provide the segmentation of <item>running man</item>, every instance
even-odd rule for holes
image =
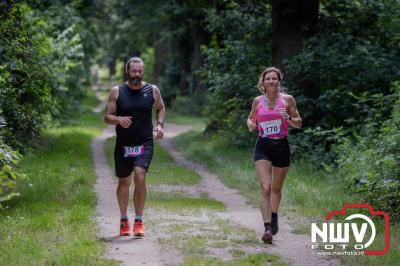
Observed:
[[[117,197],[121,216],[120,225],[120,236],[130,236],[130,225],[127,210],[129,198],[129,191],[132,180],[132,171],[135,188],[134,191],[133,200],[135,208],[135,217],[133,231],[135,237],[144,237],[143,213],[146,197],[146,188],[145,177],[151,162],[153,154],[153,137],[152,108],[155,107],[156,113],[156,126],[154,129],[155,137],[159,139],[163,138],[164,133],[163,128],[163,123],[165,115],[165,107],[159,89],[154,85],[142,81],[144,73],[144,65],[143,60],[137,57],[128,59],[125,68],[128,81],[112,88],[106,108],[104,120],[107,124],[116,125],[116,143],[114,152],[115,170],[116,175],[119,179],[117,190]]]
[[[257,87],[263,95],[254,98],[251,111],[247,120],[247,125],[250,131],[252,131],[258,128],[259,135],[255,146],[254,157],[256,172],[259,182],[261,191],[260,196],[260,207],[265,229],[262,240],[267,243],[271,243],[274,235],[278,232],[278,210],[281,199],[281,192],[284,180],[288,172],[290,164],[290,148],[287,138],[289,125],[300,129],[302,125],[302,120],[296,106],[295,100],[293,96],[283,93],[280,83],[283,77],[282,72],[278,69],[274,67],[268,67],[261,73]]]

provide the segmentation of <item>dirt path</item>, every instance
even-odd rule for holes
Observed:
[[[99,237],[107,243],[106,257],[115,259],[121,262],[121,265],[161,265],[179,263],[180,256],[172,250],[161,250],[157,241],[158,233],[147,226],[145,239],[135,239],[131,237],[119,237],[118,233],[119,221],[119,212],[115,192],[117,181],[112,170],[107,163],[103,148],[105,140],[115,135],[115,127],[110,126],[103,130],[102,135],[96,138],[92,144],[92,152],[96,173],[98,177],[95,188],[98,196],[96,211],[96,217],[100,230]],[[260,236],[264,230],[259,210],[247,205],[245,199],[234,190],[223,185],[216,176],[208,171],[204,166],[190,161],[183,157],[172,145],[172,138],[191,129],[191,127],[171,124],[167,124],[165,138],[159,142],[173,157],[177,164],[190,168],[199,174],[202,178],[201,184],[194,186],[175,186],[163,185],[151,187],[153,191],[185,191],[193,196],[203,193],[208,193],[209,197],[222,202],[227,206],[229,212],[222,214],[224,218],[255,231]],[[297,265],[340,265],[337,260],[328,260],[322,257],[312,256],[308,247],[309,237],[290,233],[290,227],[283,216],[280,220],[280,231],[274,240],[273,245],[265,245],[266,252],[278,255],[290,264]],[[147,219],[151,220],[152,213],[149,209]]]
[[[96,138],[92,143],[92,153],[96,174],[98,177],[95,188],[97,195],[96,218],[100,231],[99,236],[103,241],[107,242],[107,248],[106,257],[115,259],[121,262],[121,265],[164,265],[159,249],[156,244],[156,239],[150,236],[156,236],[151,230],[146,230],[149,237],[142,239],[136,239],[132,237],[119,237],[119,210],[116,195],[117,180],[112,170],[108,165],[103,148],[105,140],[113,136],[115,131],[115,127],[109,126],[104,130],[102,135]]]
[[[226,205],[229,211],[227,218],[239,224],[255,231],[261,236],[263,232],[263,227],[262,218],[259,210],[252,207],[246,204],[246,199],[238,194],[236,190],[228,188],[221,183],[217,176],[211,173],[203,166],[197,163],[192,162],[183,157],[183,155],[174,148],[172,144],[172,137],[189,130],[188,126],[183,126],[167,124],[166,129],[167,134],[165,138],[159,142],[173,157],[178,164],[191,169],[198,173],[202,178],[202,182],[197,188],[198,192],[203,192],[208,193],[209,197],[222,202]],[[312,255],[309,246],[309,236],[301,235],[297,235],[290,232],[290,228],[285,217],[280,217],[280,231],[275,237],[272,245],[266,245],[266,252],[278,255],[291,264],[296,265],[340,265],[338,260],[320,257]]]

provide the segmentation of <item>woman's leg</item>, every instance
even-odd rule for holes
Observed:
[[[264,223],[265,230],[262,239],[265,243],[272,243],[273,236],[272,232],[271,223],[271,180],[272,166],[270,161],[264,160],[257,160],[255,163],[256,167],[256,171],[260,186],[260,208],[262,216]]]
[[[255,163],[257,177],[260,185],[260,208],[262,216],[264,223],[269,222],[271,222],[271,174],[272,166],[270,161],[264,160],[257,160]]]
[[[272,188],[271,204],[271,208],[274,213],[278,212],[282,194],[282,188],[284,181],[289,169],[289,167],[280,168],[278,167],[272,167],[272,177],[273,175],[272,181],[272,185],[271,190]]]
[[[278,223],[278,214],[277,214],[279,207],[282,195],[282,187],[286,176],[289,169],[289,167],[280,168],[278,167],[272,167],[273,176],[272,181],[272,185],[271,206],[272,213],[271,216],[271,227],[272,235],[274,235],[278,232],[279,228]]]

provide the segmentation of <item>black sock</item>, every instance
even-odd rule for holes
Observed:
[[[264,223],[265,230],[266,229],[268,228],[266,227],[271,227],[271,223],[269,222],[268,222]]]
[[[272,212],[272,218],[276,218],[278,216],[277,212]]]
[[[135,219],[135,223],[140,221],[141,223],[142,221],[142,219]]]

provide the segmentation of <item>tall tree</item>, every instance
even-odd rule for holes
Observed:
[[[319,10],[319,0],[304,0],[300,1],[284,0],[271,0],[272,10],[272,64],[284,70],[283,60],[291,57],[299,53],[302,49],[304,40],[315,34],[315,32]]]
[[[272,10],[272,64],[280,68],[286,75],[285,61],[292,58],[300,53],[304,46],[304,41],[315,35],[319,12],[319,0],[304,0],[300,1],[282,0],[271,0]],[[319,90],[315,83],[308,77],[306,73],[301,72],[296,74],[290,73],[286,76],[286,80],[292,89],[297,87],[297,92],[306,97],[303,106],[309,105],[314,106],[320,94]],[[317,110],[305,116],[305,126],[310,122],[318,121],[322,115],[322,111]]]

